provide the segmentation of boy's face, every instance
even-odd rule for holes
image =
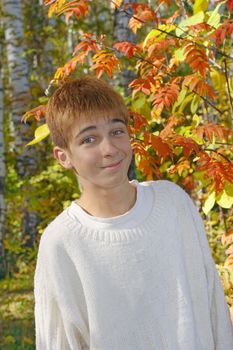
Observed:
[[[70,150],[64,150],[58,147],[54,147],[54,154],[56,159],[66,168],[74,168],[77,174],[84,191],[86,187],[90,189],[101,188],[114,188],[128,181],[127,174],[132,157],[132,151],[127,126],[122,117],[115,117],[103,118],[105,117],[90,121],[80,120],[77,125],[74,125],[69,145]]]

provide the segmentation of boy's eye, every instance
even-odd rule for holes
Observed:
[[[116,129],[118,130],[113,131],[113,135],[116,135],[117,136],[122,134],[125,133],[124,130],[120,129]]]
[[[95,138],[91,136],[88,136],[90,137],[85,137],[87,138],[83,139],[81,143],[84,144],[89,144],[94,142],[95,140]]]

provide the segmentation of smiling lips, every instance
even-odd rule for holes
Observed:
[[[103,167],[105,169],[115,169],[116,168],[121,164],[122,160],[121,160],[116,163],[108,165]]]

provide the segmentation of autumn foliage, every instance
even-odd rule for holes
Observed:
[[[130,129],[132,144],[136,157],[136,165],[141,177],[145,179],[166,178],[179,183],[189,191],[197,188],[202,191],[203,210],[207,214],[216,203],[223,208],[229,209],[233,202],[232,128],[233,108],[233,76],[229,75],[233,64],[230,44],[233,31],[233,23],[232,14],[233,4],[232,0],[225,2],[216,2],[214,8],[208,10],[208,1],[195,0],[191,10],[182,6],[180,1],[175,2],[158,0],[150,5],[146,2],[127,4],[122,1],[109,1],[114,9],[124,12],[129,18],[129,28],[136,34],[137,42],[113,42],[103,34],[98,36],[94,33],[84,33],[79,37],[70,60],[57,69],[52,81],[52,85],[58,85],[76,75],[77,68],[83,65],[88,66],[90,74],[95,73],[98,77],[117,78],[123,68],[127,67],[135,72],[135,78],[129,83],[130,95],[129,109],[131,114]],[[88,15],[90,1],[44,0],[49,16],[65,16],[66,22],[71,18],[78,20]],[[227,263],[233,266],[233,232],[229,229],[222,240],[229,245],[227,252],[229,256]],[[43,115],[44,105],[25,114],[24,120],[33,115],[39,120]],[[45,125],[35,136],[34,144],[49,134]]]

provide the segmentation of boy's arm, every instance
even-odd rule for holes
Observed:
[[[233,328],[231,323],[229,310],[226,302],[223,290],[214,261],[212,257],[206,235],[203,221],[197,209],[188,195],[186,193],[186,202],[187,208],[191,214],[193,222],[196,228],[198,234],[198,238],[202,251],[203,257],[205,264],[206,274],[208,282],[208,291],[210,300],[211,316],[213,334],[215,342],[216,350],[233,350]]]
[[[82,335],[80,331],[81,327],[85,327],[84,323],[81,317],[81,311],[78,309],[79,305],[79,300],[73,300],[73,295],[70,293],[76,294],[70,289],[74,285],[75,277],[73,275],[73,281],[68,281],[70,276],[69,269],[72,274],[72,266],[69,266],[69,260],[65,258],[63,252],[55,245],[49,239],[44,241],[42,236],[37,263],[34,282],[35,296],[35,313],[36,335],[36,350],[69,350],[73,349],[80,350],[88,349],[82,345]],[[76,298],[80,297],[77,292]],[[73,307],[73,312],[71,311]]]

